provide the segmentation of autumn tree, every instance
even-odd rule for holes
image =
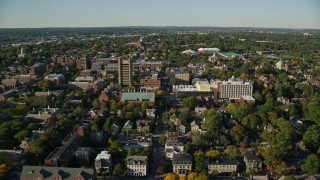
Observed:
[[[211,151],[207,151],[205,154],[206,157],[211,158],[216,158],[220,156],[220,152],[216,150],[209,150]]]

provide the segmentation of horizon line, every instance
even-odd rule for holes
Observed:
[[[262,27],[242,26],[188,26],[180,25],[182,26],[168,25],[134,25],[132,26],[87,26],[89,27],[83,26],[65,26],[39,27],[0,27],[0,29],[45,29],[64,28],[74,29],[77,28],[133,28],[131,27],[143,28],[147,27],[150,28],[154,27],[158,28],[169,27],[191,28],[244,28],[263,29],[283,29],[302,30],[320,30],[320,28],[303,28],[283,27]]]

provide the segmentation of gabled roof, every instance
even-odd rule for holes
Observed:
[[[181,162],[187,162],[191,163],[192,161],[192,156],[188,154],[175,154],[173,157],[173,164]]]
[[[84,177],[84,179],[93,179],[93,175],[94,173],[93,169],[85,168],[74,168],[56,167],[36,166],[28,166],[24,165],[22,170],[20,178],[23,179],[37,179],[37,174],[40,173],[44,176],[44,179],[54,179],[54,176],[57,174],[61,176],[63,180],[64,179],[76,179],[77,176],[80,175]]]
[[[257,156],[254,152],[250,151],[248,151],[247,153],[246,151],[245,157],[250,161],[255,161],[253,160],[258,161],[262,161],[262,159]]]
[[[16,86],[17,82],[17,79],[3,79],[1,83],[5,85],[6,86]]]

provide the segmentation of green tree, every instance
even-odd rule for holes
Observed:
[[[246,127],[252,132],[256,132],[258,130],[259,126],[261,123],[260,124],[260,120],[256,115],[252,114],[249,114],[249,115],[243,118],[241,123]]]
[[[229,159],[234,159],[239,156],[241,155],[239,149],[238,147],[237,149],[237,147],[233,145],[228,145],[230,146],[227,146],[225,150],[224,149],[224,153],[228,156]]]
[[[310,119],[318,124],[320,124],[320,110],[319,112],[320,106],[320,94],[318,93],[316,93],[311,99],[311,100],[307,107],[308,109],[308,116]]]
[[[195,149],[192,143],[191,142],[187,142],[184,146],[184,150],[186,153],[193,154],[195,150]]]
[[[196,172],[200,172],[203,168],[204,158],[204,153],[200,150],[201,151],[197,151],[194,153],[195,165],[195,170]]]
[[[125,171],[124,167],[120,164],[118,164],[120,163],[116,164],[114,168],[113,173],[115,176],[123,176]]]
[[[318,125],[314,125],[310,126],[303,136],[303,141],[307,148],[312,152],[316,152],[320,147],[320,129]]]
[[[165,145],[166,141],[166,136],[163,134],[161,134],[159,138],[159,142],[161,145]]]
[[[232,128],[230,132],[230,134],[235,145],[239,145],[241,141],[243,141],[246,136],[246,132],[244,128],[240,125],[238,124]]]
[[[100,102],[99,102],[98,98],[96,98],[92,101],[92,105],[96,108],[100,106]]]
[[[14,138],[18,141],[21,142],[23,140],[25,140],[23,139],[29,137],[30,133],[30,131],[28,130],[23,130],[21,131],[16,134],[15,134]]]
[[[316,154],[313,154],[309,155],[305,160],[304,158],[304,162],[301,167],[302,171],[308,173],[310,175],[314,175],[319,173],[320,171],[320,159]]]
[[[53,88],[54,87],[54,83],[52,81],[48,80],[44,80],[40,83],[39,87],[43,90],[41,91],[47,91]]]
[[[193,107],[197,105],[198,103],[197,99],[193,96],[189,96],[191,97],[187,97],[182,100],[182,107]]]

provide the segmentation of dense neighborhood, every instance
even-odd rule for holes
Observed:
[[[265,29],[248,31],[244,29],[211,31],[204,29],[165,30],[161,29],[124,29],[118,31],[106,28],[105,32],[101,29],[73,29],[74,33],[64,30],[46,30],[38,35],[27,34],[18,31],[4,32],[0,37],[0,108],[0,179],[135,179],[270,179],[320,179],[320,38],[319,31],[307,32]],[[21,39],[8,38],[9,33],[16,35],[22,33]]]

